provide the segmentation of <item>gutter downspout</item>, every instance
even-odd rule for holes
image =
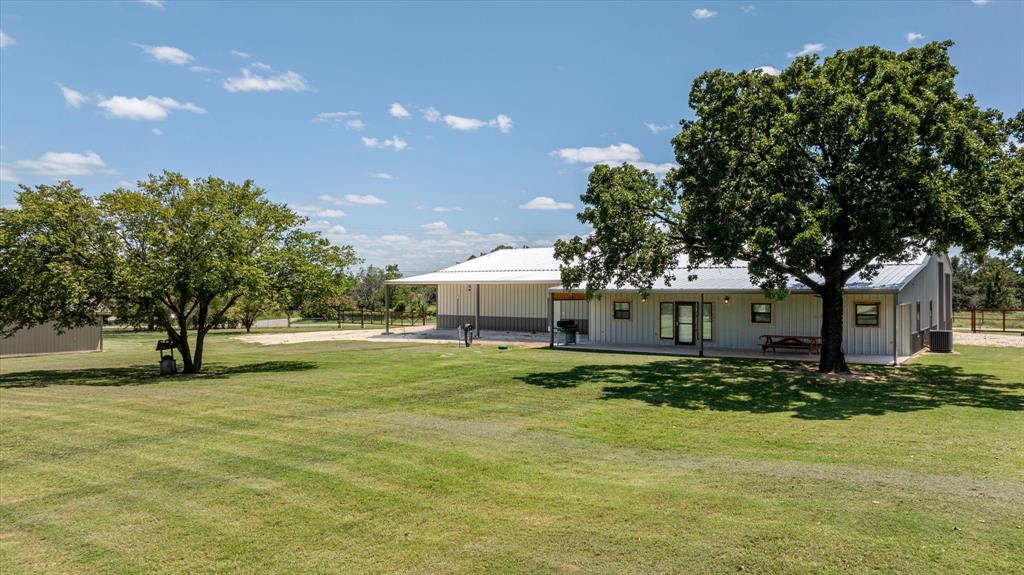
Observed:
[[[700,298],[698,318],[699,323],[697,332],[698,332],[699,357],[704,357],[703,330],[704,293],[700,292]]]

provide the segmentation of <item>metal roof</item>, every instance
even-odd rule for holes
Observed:
[[[560,262],[554,258],[554,247],[500,250],[435,272],[398,279],[388,280],[389,284],[500,284],[510,283],[551,285],[556,290],[560,289]],[[661,280],[656,282],[651,291],[692,291],[715,292],[762,291],[750,281],[745,262],[736,261],[732,267],[705,267],[689,271],[684,268],[674,270],[671,284]],[[847,291],[899,291],[928,263],[929,255],[920,254],[909,262],[884,265],[874,278],[866,281],[859,273],[846,283]],[[637,291],[635,285],[607,286],[606,291]],[[809,288],[794,279],[789,286],[790,291],[805,291]],[[689,275],[696,275],[696,279],[688,280]],[[679,263],[686,265],[683,257]]]

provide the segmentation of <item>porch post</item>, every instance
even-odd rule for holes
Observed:
[[[898,315],[899,309],[898,298],[898,294],[893,294],[893,332],[894,336],[893,343],[893,363],[894,367],[898,365],[899,333],[898,330],[899,320]]]
[[[481,298],[480,293],[480,284],[475,284],[475,296],[476,300],[475,304],[475,325],[476,337],[479,338],[480,336],[480,302]]]
[[[698,318],[698,327],[697,331],[698,337],[699,357],[704,357],[703,332],[703,327],[704,293],[702,292],[699,299],[700,300]]]
[[[390,284],[385,284],[385,308],[384,312],[385,324],[385,334],[390,334]]]
[[[554,319],[554,292],[548,291],[549,303],[549,336],[550,334],[549,348],[553,349],[555,340]]]

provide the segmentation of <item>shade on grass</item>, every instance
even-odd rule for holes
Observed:
[[[824,380],[788,363],[617,355],[396,343],[332,342],[259,348],[216,336],[209,344],[209,374],[197,377],[157,378],[152,336],[116,335],[102,354],[5,359],[0,366],[0,563],[3,573],[38,572],[506,573],[821,572],[1020,573],[1024,544],[1024,368],[1019,349],[960,348],[960,354],[926,357],[905,368],[862,368],[858,381]]]

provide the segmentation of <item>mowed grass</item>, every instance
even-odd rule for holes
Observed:
[[[1024,573],[1024,363],[1020,349],[959,348],[957,355],[927,356],[899,370],[860,367],[858,381],[826,380],[786,363],[657,357],[397,343],[332,342],[266,347],[242,344],[218,333],[209,343],[207,376],[156,378],[155,335],[109,336],[105,353],[2,360],[0,374],[0,572],[5,573],[918,573]]]

